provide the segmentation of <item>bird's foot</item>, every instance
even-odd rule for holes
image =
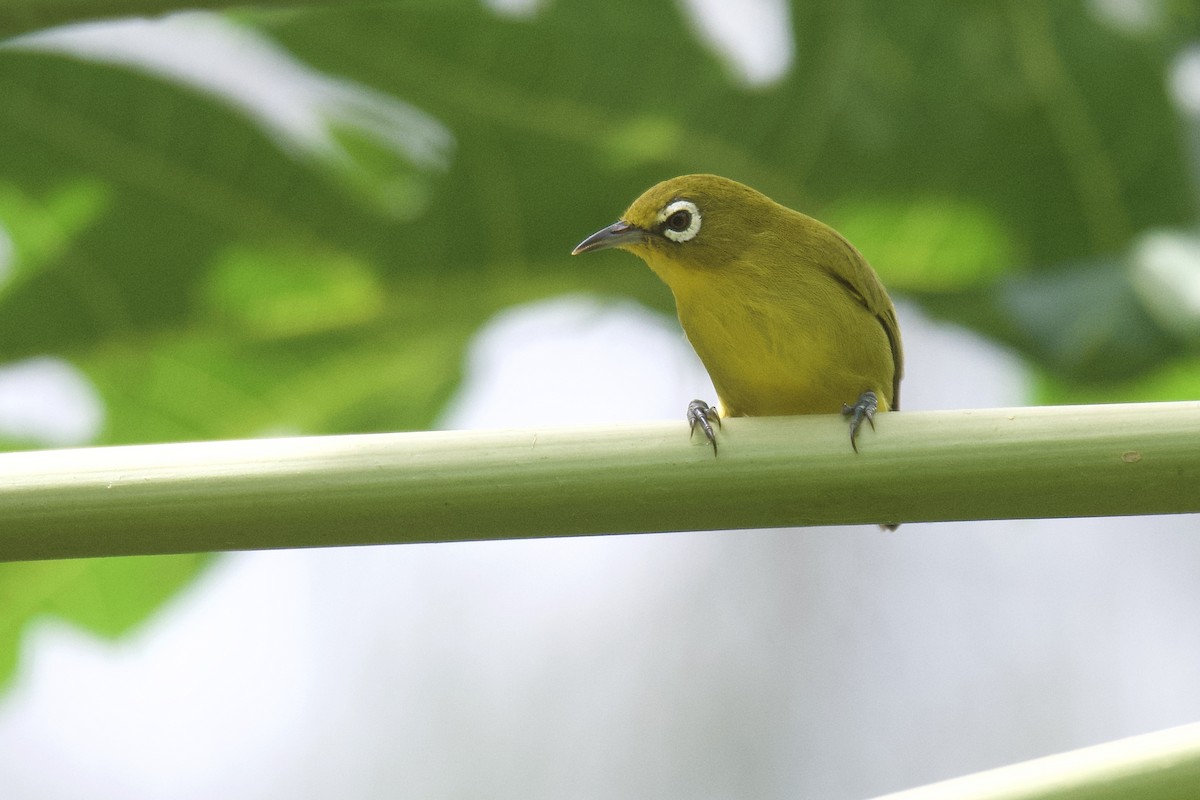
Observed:
[[[873,418],[878,408],[878,397],[873,391],[865,391],[853,406],[843,404],[842,414],[849,418],[850,439],[853,450],[857,452],[856,438],[861,424],[864,419],[874,428]]]
[[[687,417],[691,437],[698,426],[702,429],[706,437],[711,444],[716,455],[717,449],[716,435],[712,423],[716,423],[719,428],[721,424],[721,420],[717,410],[704,401],[696,399],[690,402],[687,411]]]

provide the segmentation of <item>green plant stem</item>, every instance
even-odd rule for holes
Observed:
[[[1133,798],[1152,798],[1156,800],[1194,800],[1200,792],[1200,724],[1192,724],[1007,766],[880,797],[875,800],[1129,800]]]
[[[881,414],[859,437],[859,454],[850,450],[845,421],[835,416],[731,419],[719,430],[719,456],[703,440],[689,440],[683,422],[566,429],[386,434],[170,444],[0,454],[0,560],[645,532],[865,523],[1200,512],[1200,402],[1183,403],[1029,408]]]

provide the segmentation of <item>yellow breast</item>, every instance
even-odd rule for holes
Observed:
[[[824,271],[805,266],[794,269],[764,271],[751,264],[731,262],[701,276],[686,267],[663,257],[650,257],[648,263],[672,289],[682,327],[713,380],[724,416],[760,416],[839,412],[844,403],[854,403],[864,391],[875,391],[882,411],[891,407],[895,367],[888,335],[877,317],[845,286]]]

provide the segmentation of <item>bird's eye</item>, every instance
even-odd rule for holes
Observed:
[[[681,209],[673,213],[666,221],[667,227],[674,231],[679,232],[685,231],[691,223],[692,216],[689,211]]]
[[[695,237],[701,227],[701,218],[699,210],[695,203],[687,200],[675,200],[670,203],[659,212],[658,219],[663,236],[675,242],[685,242]]]

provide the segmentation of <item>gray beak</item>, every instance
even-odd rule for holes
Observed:
[[[585,239],[572,250],[572,256],[591,251],[616,247],[624,245],[638,243],[644,241],[647,235],[646,231],[623,221],[619,221],[598,231]]]

